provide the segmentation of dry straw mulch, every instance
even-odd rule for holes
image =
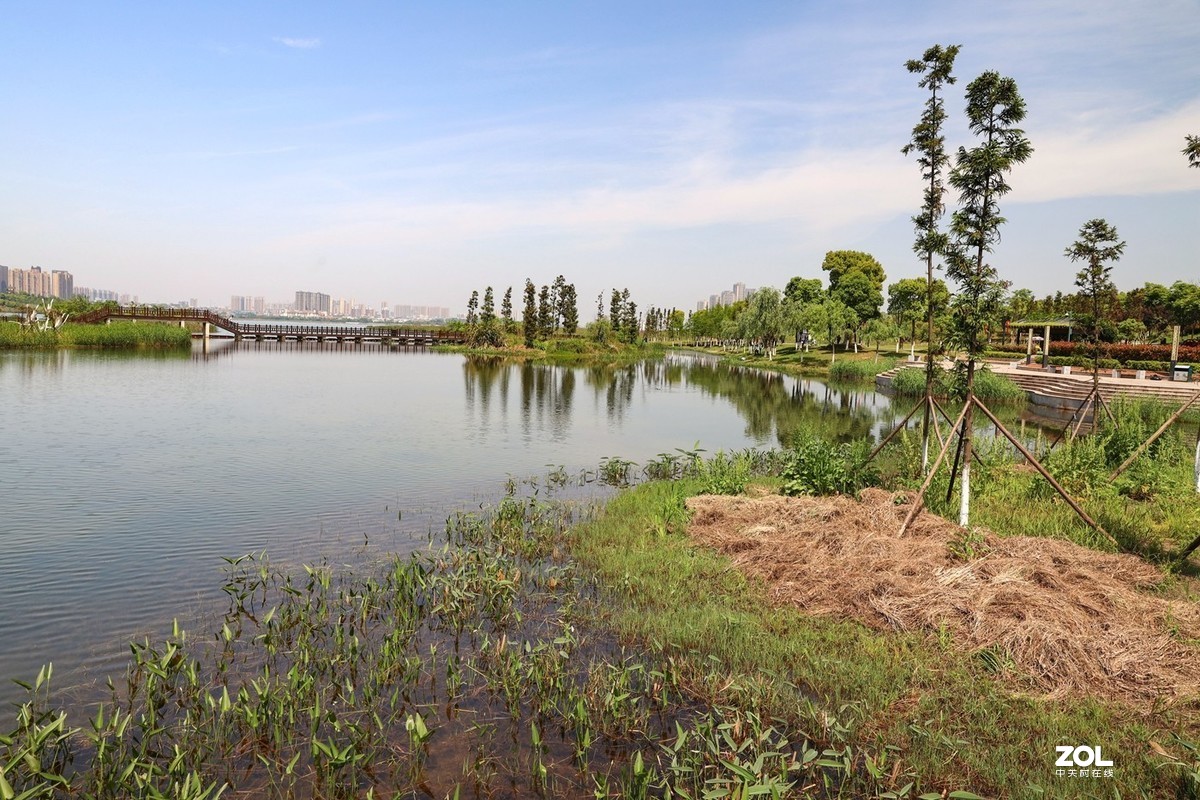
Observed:
[[[1163,580],[1157,569],[1134,556],[1105,554],[1059,540],[986,534],[980,554],[968,561],[954,554],[951,544],[962,539],[962,529],[946,520],[923,511],[902,538],[896,535],[912,500],[908,494],[865,489],[859,501],[848,497],[813,498],[700,496],[687,500],[693,515],[688,532],[696,541],[728,555],[739,569],[766,581],[773,602],[796,605],[807,612],[853,618],[879,629],[926,632],[949,629],[956,643],[971,651],[987,648],[1004,653],[1049,696],[1102,696],[1144,707],[1194,698],[1200,690],[1200,650],[1183,642],[1200,640],[1200,611],[1196,604],[1159,598],[1145,591]]]

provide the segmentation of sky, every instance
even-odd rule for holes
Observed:
[[[1033,158],[1013,169],[1000,210],[1007,220],[991,261],[1002,277],[1039,295],[1072,289],[1077,266],[1062,255],[1087,220],[1103,216],[1128,244],[1112,275],[1119,288],[1200,278],[1200,175],[1181,154],[1185,134],[1200,134],[1200,0],[1032,0],[689,2],[422,2],[77,2],[0,0],[0,265],[70,270],[78,285],[136,294],[144,301],[227,305],[232,294],[285,302],[304,289],[368,303],[445,305],[461,313],[472,290],[549,283],[560,273],[576,285],[586,320],[598,293],[628,286],[638,305],[685,308],[734,284],[783,287],[791,276],[822,277],[820,262],[829,250],[866,250],[883,264],[889,282],[925,274],[911,247],[923,183],[915,159],[901,154],[927,97],[903,66],[933,44],[962,45],[947,103],[949,148],[975,144],[962,119],[964,87],[986,69],[1014,78],[1025,100]]]

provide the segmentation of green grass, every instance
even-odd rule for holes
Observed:
[[[1089,700],[1041,701],[1020,695],[1020,682],[998,682],[982,661],[958,652],[951,644],[911,635],[878,633],[852,622],[811,616],[771,605],[764,589],[730,568],[725,558],[691,544],[678,532],[664,534],[659,520],[697,485],[657,483],[640,487],[615,499],[600,520],[582,526],[572,538],[572,553],[597,576],[604,619],[625,637],[662,644],[665,654],[697,670],[709,662],[741,690],[736,700],[785,726],[827,738],[823,746],[850,746],[866,772],[866,759],[890,759],[887,779],[876,781],[869,791],[898,790],[912,781],[913,793],[964,789],[999,797],[1079,797],[1077,785],[1054,775],[1055,744],[1101,742],[1106,753],[1119,753],[1116,777],[1087,785],[1109,797],[1171,797],[1190,773],[1165,766],[1148,748],[1149,740],[1170,741],[1173,731],[1187,736],[1196,732],[1171,712],[1144,718],[1122,707]],[[719,693],[720,683],[701,687]]]
[[[980,399],[1007,402],[1021,402],[1026,400],[1027,396],[1026,392],[1010,379],[1004,376],[996,374],[986,367],[979,367],[975,374],[975,393]],[[907,368],[899,371],[892,379],[892,388],[896,395],[921,397],[925,391],[925,369]],[[952,371],[945,370],[938,368],[935,373],[934,394],[939,397],[962,396],[961,382],[965,379]]]
[[[171,324],[134,322],[115,322],[105,325],[92,325],[67,323],[57,331],[40,331],[24,328],[14,322],[0,323],[0,348],[38,348],[77,347],[123,349],[150,348],[182,348],[191,346],[191,335],[188,330]]]

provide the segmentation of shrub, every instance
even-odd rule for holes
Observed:
[[[704,494],[738,495],[744,492],[751,475],[751,464],[745,454],[735,454],[728,456],[722,451],[718,451],[710,460],[697,462],[696,473],[701,483],[700,492]]]
[[[875,485],[879,482],[879,475],[873,464],[868,462],[869,444],[866,440],[860,440],[852,444],[833,444],[810,434],[801,434],[793,444],[790,462],[783,472],[781,492],[786,495],[809,495],[854,494],[864,487]]]

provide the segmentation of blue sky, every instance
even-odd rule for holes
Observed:
[[[353,2],[63,2],[3,3],[0,152],[0,264],[71,270],[78,284],[136,293],[146,300],[225,304],[232,293],[287,301],[298,288],[361,301],[464,306],[471,289],[550,282],[560,272],[576,284],[585,309],[602,289],[628,286],[640,304],[687,307],[736,281],[782,287],[792,275],[818,276],[828,249],[865,249],[882,261],[890,281],[924,274],[912,251],[911,217],[922,200],[918,166],[900,154],[926,98],[902,64],[934,43],[963,45],[949,99],[949,145],[972,144],[961,122],[962,89],[988,68],[1014,78],[1027,102],[1026,130],[1036,152],[1009,177],[1013,190],[1000,206],[1008,221],[992,261],[1003,277],[1040,294],[1071,289],[1076,267],[1062,255],[1085,220],[1104,216],[1129,244],[1113,275],[1119,287],[1200,279],[1200,175],[1180,154],[1185,134],[1200,132],[1200,0],[1032,0],[981,2]]]

